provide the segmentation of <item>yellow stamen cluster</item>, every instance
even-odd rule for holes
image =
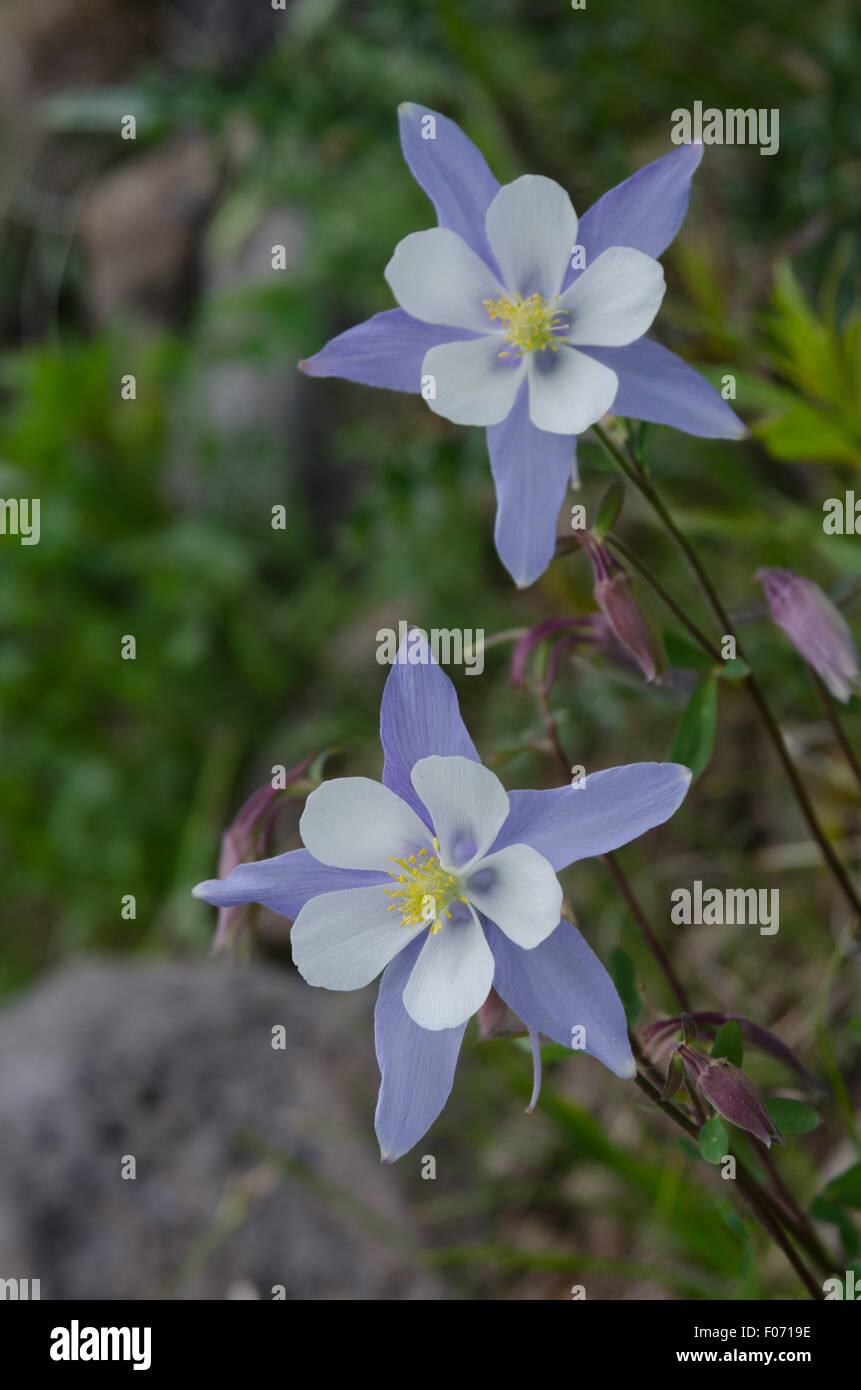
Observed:
[[[443,916],[452,917],[447,904],[459,897],[456,877],[444,870],[439,861],[439,845],[434,837],[434,855],[424,848],[407,859],[392,857],[392,861],[402,872],[388,871],[396,884],[383,890],[395,900],[388,907],[389,911],[399,909],[402,914],[402,925],[412,928],[418,925],[430,925],[432,934],[436,934],[443,925]]]
[[[527,298],[518,293],[511,296],[484,300],[483,304],[492,320],[498,320],[507,325],[504,338],[516,351],[518,355],[549,348],[554,352],[558,350],[557,335],[564,325],[565,315],[554,308],[558,295],[550,302],[536,292]],[[510,352],[505,350],[499,356],[511,356]]]

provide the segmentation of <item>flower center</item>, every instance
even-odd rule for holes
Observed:
[[[505,339],[519,356],[529,352],[545,350],[548,346],[554,353],[558,348],[557,339],[559,332],[564,328],[565,314],[554,308],[558,295],[550,302],[537,292],[526,298],[518,293],[495,300],[487,299],[482,301],[491,319],[505,324]],[[498,354],[504,357],[512,355],[508,349]]]
[[[406,859],[391,858],[401,872],[387,871],[396,883],[383,891],[394,899],[387,910],[401,910],[403,926],[431,925],[431,934],[436,934],[443,925],[443,916],[451,917],[448,904],[458,898],[465,902],[458,891],[459,885],[455,876],[444,870],[438,859],[439,849],[438,840],[433,838],[434,854],[424,849]]]

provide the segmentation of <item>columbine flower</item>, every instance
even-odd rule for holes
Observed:
[[[762,583],[772,619],[783,630],[800,654],[819,675],[836,698],[845,704],[859,684],[858,653],[851,630],[839,611],[818,585],[785,569],[760,568],[754,576]]]
[[[402,149],[413,175],[435,205],[439,227],[405,237],[384,272],[400,308],[386,311],[343,333],[299,366],[307,373],[422,394],[433,411],[456,423],[485,426],[498,503],[495,539],[501,559],[519,586],[531,585],[553,558],[557,518],[570,477],[576,476],[576,437],[608,412],[672,426],[703,437],[740,438],[747,430],[717,391],[678,357],[644,336],[665,294],[663,272],[656,259],[673,239],[687,210],[690,180],[702,156],[702,145],[684,145],[645,167],[602,197],[579,222],[566,191],[547,177],[526,175],[501,188],[479,151],[456,124],[439,114],[406,102],[399,110]]]
[[[691,774],[679,765],[644,763],[589,774],[583,787],[506,793],[496,776],[482,765],[461,718],[453,686],[423,645],[422,664],[393,665],[380,707],[384,763],[382,785],[363,777],[332,780],[311,793],[299,825],[306,848],[235,868],[227,878],[198,884],[193,894],[220,908],[254,901],[295,920],[291,935],[294,961],[308,983],[338,990],[360,989],[384,971],[376,1008],[376,1048],[382,1079],[375,1121],[383,1158],[391,1161],[408,1151],[433,1123],[448,1097],[466,1023],[495,992],[531,1030],[570,1046],[585,1032],[585,1050],[622,1078],[635,1075],[622,1005],[608,974],[578,931],[560,916],[562,894],[556,872],[576,860],[610,851],[670,817],[685,795]]]

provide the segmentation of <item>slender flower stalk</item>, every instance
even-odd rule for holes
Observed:
[[[737,1157],[736,1162],[736,1181],[760,1223],[784,1255],[812,1298],[818,1301],[824,1299],[824,1292],[789,1240],[782,1227],[779,1212],[773,1202],[761,1188],[745,1165]],[[699,1130],[696,1124],[691,1120],[670,1101],[662,1100],[659,1090],[639,1071],[635,1082],[643,1093],[696,1142],[699,1138]]]
[[[861,788],[861,764],[848,739],[837,712],[833,697],[816,671],[810,668],[810,677],[824,711],[827,721],[857,783]]]
[[[601,855],[639,928],[644,940],[684,1013],[692,1012],[686,992],[639,903],[627,878],[613,853],[609,851]],[[549,707],[545,688],[541,687],[536,693],[540,711],[556,761],[566,780],[570,777],[570,762],[561,740],[557,724]]]
[[[613,634],[621,645],[635,660],[647,682],[654,682],[658,674],[660,655],[658,644],[632,594],[628,575],[613,558],[605,544],[595,535],[585,531],[580,537],[580,544],[589,557],[594,579],[594,596]]]
[[[783,1205],[786,1219],[797,1238],[822,1271],[827,1274],[833,1271],[834,1261],[820,1240],[808,1216],[798,1204],[786,1186],[778,1170],[776,1162],[770,1153],[760,1146],[756,1154],[769,1175],[777,1198]]]
[[[652,571],[639,556],[618,537],[614,535],[608,535],[606,539],[609,547],[620,554],[641,576],[653,591],[663,602],[702,649],[710,655],[716,663],[722,660],[719,650],[693,621],[685,611],[683,607],[676,602]]]
[[[842,862],[825,834],[803,781],[795,767],[777,723],[761,689],[751,671],[741,681],[750,694],[779,757],[803,816],[837,884],[856,918],[861,919],[861,900]],[[737,655],[744,659],[743,649],[725,609],[693,547],[676,525],[651,482],[610,438],[600,425],[594,425],[593,429],[605,451],[648,501],[687,560],[699,582],[724,634],[735,637]],[[713,649],[710,643],[705,649],[713,656]]]
[[[782,1251],[813,1298],[822,1299],[823,1292],[784,1234],[781,1224],[785,1225],[825,1273],[831,1273],[832,1263],[809,1223],[781,1182],[780,1191],[791,1211],[781,1210],[737,1157],[736,1168],[740,1186],[761,1225]],[[683,1015],[692,1015],[686,992],[672,967],[615,856],[608,852],[603,855],[616,884],[640,929],[647,946],[680,1004],[683,1018],[664,1021],[674,1027],[683,1026],[688,1037],[688,1022]],[[636,1078],[638,1086],[698,1142],[699,1128],[684,1113],[668,1103],[643,1075],[642,1068],[646,1060],[636,1035],[631,1031],[629,1035],[633,1052],[640,1068]],[[545,688],[540,687],[537,696],[560,770],[568,777],[569,763],[556,724],[548,707]],[[770,1034],[745,1020],[762,1046],[785,1059],[787,1052]],[[706,1115],[694,1086],[690,1084],[689,1091],[692,1105],[702,1126]],[[691,1036],[696,1036],[696,1018],[712,1018],[703,1014],[690,1017]],[[650,1031],[658,1033],[665,1024],[657,1024]],[[768,1170],[780,1182],[773,1164]],[[762,1158],[768,1157],[762,1145]],[[793,1065],[796,1058],[788,1054]]]

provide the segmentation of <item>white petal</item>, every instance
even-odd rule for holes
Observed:
[[[651,325],[657,313],[666,289],[662,267],[657,261],[637,250],[627,247],[612,247],[598,256],[560,298],[557,308],[570,314],[569,342],[586,346],[624,346],[641,337]]]
[[[392,791],[369,778],[355,777],[326,781],[308,797],[299,828],[304,845],[315,859],[324,864],[340,868],[392,870],[391,859],[407,856],[430,844],[430,836],[426,827],[412,808]]]
[[[474,251],[454,232],[445,228],[435,228],[409,235],[398,244],[384,274],[398,302],[406,312],[425,322],[452,326],[487,333],[491,321],[482,301],[487,298],[495,300],[506,293],[496,277]]]
[[[443,757],[434,755],[418,761],[412,769],[411,779],[418,795],[430,814],[440,846],[440,861],[448,872],[457,873],[485,854],[493,843],[509,812],[509,798],[498,778],[483,765],[461,756]]]
[[[556,874],[546,859],[530,846],[520,844],[510,846],[484,858],[466,882],[465,892],[472,904],[495,923],[516,945],[528,950],[538,945],[550,935],[559,924],[562,904],[562,889]]]
[[[423,359],[422,376],[433,378],[434,394],[425,397],[432,411],[457,424],[487,426],[500,423],[511,411],[526,369],[524,358],[499,356],[507,348],[503,337],[499,335],[440,345],[430,349]]]
[[[385,892],[382,885],[323,894],[311,899],[301,910],[293,926],[290,939],[294,962],[308,984],[335,990],[360,989],[374,979],[395,955],[416,937],[403,923],[398,910],[387,911],[392,900]]]
[[[618,388],[618,378],[613,370],[563,343],[555,353],[547,349],[533,355],[529,367],[529,413],[532,423],[539,429],[558,434],[570,435],[583,433],[612,407]]]
[[[560,292],[577,235],[577,218],[567,192],[551,179],[538,175],[526,175],[499,189],[486,214],[485,223],[488,240],[507,287],[526,296],[536,292],[548,299]]]
[[[404,990],[403,1003],[412,1020],[422,1027],[434,1031],[458,1026],[477,1012],[489,994],[493,979],[494,961],[483,931],[472,911],[446,921],[438,934],[428,936]]]

